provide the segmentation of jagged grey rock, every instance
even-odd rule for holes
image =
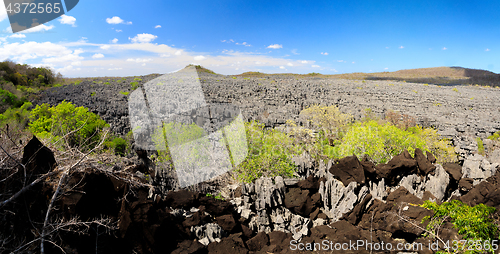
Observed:
[[[462,167],[462,171],[463,175],[462,178],[470,178],[474,179],[473,186],[477,185],[482,181],[491,176],[496,172],[496,168],[492,167],[490,163],[482,156],[478,154],[475,154],[466,158]]]
[[[343,183],[333,178],[331,178],[325,182],[321,182],[319,192],[321,195],[324,205],[322,209],[323,211],[333,222],[338,221],[343,214],[348,212],[352,210],[357,202],[359,202],[358,197],[358,193],[356,191],[359,183],[351,182],[346,188]]]
[[[382,201],[388,196],[388,193],[386,189],[385,183],[385,179],[384,178],[379,181],[380,182],[376,182],[370,181],[369,184],[369,191],[372,196],[373,199],[378,199]]]
[[[421,177],[415,174],[414,174],[406,176],[402,178],[398,185],[392,189],[395,190],[401,186],[405,188],[412,194],[420,198],[422,198],[424,191],[424,186]]]
[[[445,201],[444,200],[450,179],[449,175],[445,170],[442,165],[438,164],[435,164],[436,167],[434,175],[430,175],[429,174],[428,179],[425,183],[424,188],[427,192],[428,191],[434,195],[438,200],[443,201]]]
[[[218,224],[214,223],[209,223],[199,226],[192,226],[190,230],[199,240],[199,242],[205,245],[207,245],[212,242],[220,242],[222,237],[226,235],[224,231]]]

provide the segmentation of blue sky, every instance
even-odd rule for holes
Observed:
[[[276,1],[117,1],[113,0],[99,1],[82,0],[76,7],[64,16],[21,33],[12,34],[3,4],[0,9],[0,60],[10,59],[17,62],[50,67],[69,77],[106,76],[126,76],[175,71],[191,63],[200,64],[221,74],[237,74],[248,71],[259,71],[269,73],[304,73],[317,72],[328,74],[393,71],[403,69],[448,66],[457,66],[489,70],[500,74],[500,1]]]

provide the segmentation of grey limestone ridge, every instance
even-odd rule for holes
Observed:
[[[419,125],[436,128],[441,136],[452,140],[462,161],[477,150],[476,137],[484,138],[500,130],[500,89],[484,87],[424,84],[393,81],[353,80],[308,78],[280,75],[250,78],[216,75],[198,71],[206,103],[230,103],[238,107],[246,121],[257,120],[269,127],[275,127],[285,123],[288,118],[301,122],[298,116],[301,110],[314,104],[335,105],[344,113],[350,113],[357,119],[361,118],[369,107],[374,114],[382,117],[391,110],[414,117]],[[119,92],[132,92],[130,83],[134,81],[132,76],[119,81],[109,80],[109,85],[90,81],[84,81],[78,85],[71,85],[49,89],[41,95],[36,104],[47,103],[54,105],[64,100],[73,102],[76,106],[83,106],[98,114],[111,125],[112,131],[125,136],[131,129],[128,114],[128,96]],[[158,77],[158,73],[140,77],[139,86]]]

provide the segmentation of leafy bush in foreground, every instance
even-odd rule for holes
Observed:
[[[84,149],[92,148],[97,144],[101,137],[101,130],[108,126],[105,121],[95,114],[82,107],[76,107],[70,102],[63,101],[59,105],[51,107],[47,104],[38,105],[31,111],[29,129],[33,134],[42,138],[49,138],[55,141],[67,134],[66,140],[71,147],[80,147]]]
[[[439,232],[439,228],[443,222],[449,219],[454,226],[467,242],[468,244],[480,242],[484,251],[489,246],[489,251],[493,252],[491,244],[493,240],[498,240],[499,233],[497,225],[494,222],[491,216],[496,210],[495,208],[487,206],[483,204],[479,204],[473,207],[467,205],[458,200],[453,200],[449,202],[445,202],[439,205],[426,199],[421,206],[434,212],[433,217],[427,216],[423,218],[422,223],[428,220],[430,220],[426,227],[427,230],[435,235]],[[470,247],[472,247],[473,251],[465,251],[465,253],[482,253],[477,246],[468,246],[457,246],[459,251],[463,249],[466,250]],[[453,249],[455,246],[448,246]],[[445,241],[450,239],[444,239]]]
[[[291,160],[292,154],[301,154],[301,148],[295,145],[295,140],[287,134],[274,129],[265,130],[264,125],[256,122],[245,123],[249,151],[247,157],[236,169],[237,177],[240,181],[247,182],[251,182],[262,176],[271,177],[277,176],[292,177],[295,171],[295,165]]]

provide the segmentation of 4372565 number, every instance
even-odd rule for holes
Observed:
[[[13,13],[17,14],[22,12],[23,13],[30,13],[34,14],[41,13],[59,13],[61,12],[61,8],[60,3],[37,3],[39,4],[33,3],[9,3],[6,9],[7,13],[9,14]]]

